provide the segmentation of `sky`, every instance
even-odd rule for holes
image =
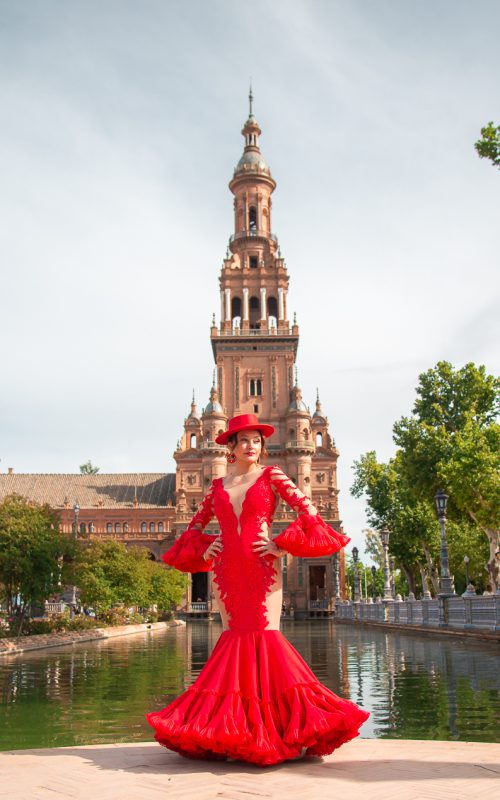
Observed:
[[[289,309],[296,312],[301,334],[297,365],[304,400],[313,411],[317,386],[339,451],[339,503],[345,531],[362,550],[366,520],[364,500],[350,497],[353,461],[371,449],[384,461],[393,455],[392,424],[411,412],[419,374],[445,358],[458,367],[472,360],[494,374],[499,371],[500,173],[474,152],[481,126],[500,117],[500,6],[496,0],[255,0],[251,3],[231,0],[142,1],[120,0],[0,0],[0,340],[2,348],[0,394],[0,472],[75,473],[88,458],[104,472],[174,471],[173,453],[194,391],[200,408],[207,403],[214,364],[208,335],[213,312],[220,310],[218,278],[233,220],[228,182],[244,147],[240,131],[248,112],[248,86],[252,78],[255,115],[262,129],[261,149],[276,181],[272,219],[290,275]]]

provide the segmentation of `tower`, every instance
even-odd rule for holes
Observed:
[[[336,469],[338,453],[328,429],[328,420],[322,411],[318,393],[313,415],[302,398],[296,369],[299,329],[295,316],[290,323],[288,303],[289,274],[272,226],[272,198],[276,183],[260,149],[261,129],[252,111],[253,96],[251,90],[249,115],[243,127],[244,148],[228,186],[234,198],[234,226],[220,273],[220,325],[213,316],[210,336],[216,370],[209,403],[199,418],[193,408],[185,422],[182,442],[176,453],[178,499],[189,508],[198,502],[212,479],[225,474],[225,449],[215,444],[215,435],[226,427],[228,417],[245,413],[254,413],[275,427],[275,432],[266,444],[270,457],[268,463],[278,463],[304,493],[308,495],[329,524],[342,532],[338,511]],[[299,616],[325,614],[334,599],[343,593],[343,558],[300,559],[287,556],[284,566],[284,601]],[[275,518],[274,534],[286,527],[294,516],[287,507],[280,503]]]

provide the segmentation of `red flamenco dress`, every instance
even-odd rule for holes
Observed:
[[[348,543],[349,538],[330,528],[313,509],[310,500],[300,492],[278,466],[264,468],[257,479],[247,490],[238,520],[221,478],[215,480],[188,528],[162,557],[166,563],[186,572],[213,571],[223,621],[227,618],[227,629],[223,631],[208,660],[193,684],[166,708],[146,715],[160,745],[192,758],[223,759],[228,757],[261,765],[273,765],[303,755],[326,755],[356,736],[369,714],[350,701],[340,698],[318,681],[311,669],[279,630],[280,596],[280,559],[270,555],[260,556],[251,548],[266,523],[270,529],[278,495],[300,514],[274,541],[277,546],[294,556],[309,557],[332,555]],[[219,523],[223,550],[214,560],[204,561],[203,554],[214,538],[194,526],[205,527],[215,513]]]

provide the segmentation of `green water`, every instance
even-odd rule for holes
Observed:
[[[162,708],[195,679],[220,635],[220,626],[198,622],[175,628],[0,659],[0,750],[152,740],[152,730],[143,718],[146,711]],[[362,738],[409,738],[500,742],[500,647],[475,641],[459,642],[443,637],[429,637],[342,625],[319,621],[285,624],[282,630],[327,687],[372,712],[369,720],[361,729]]]

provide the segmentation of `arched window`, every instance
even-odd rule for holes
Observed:
[[[163,533],[164,531],[164,524],[163,522],[159,522],[158,525],[158,532]]]
[[[89,531],[90,533],[94,533],[95,531],[95,526],[93,522],[90,522],[89,525]]]
[[[318,431],[316,434],[316,445],[317,447],[321,447],[323,443],[323,436],[322,432]]]
[[[295,437],[295,429],[289,429],[289,434],[292,439]]]
[[[190,448],[195,449],[197,445],[196,434],[192,433],[190,435]]]
[[[251,206],[249,210],[249,229],[251,233],[257,233],[257,210],[255,206]]]
[[[306,427],[303,431],[304,439],[307,440],[309,439],[309,431]]]
[[[250,396],[262,396],[262,379],[250,379],[249,392]]]
[[[123,528],[124,532],[129,532],[129,525],[126,521],[123,525]]]
[[[238,297],[233,297],[231,301],[231,317],[233,330],[237,327],[241,327],[242,309],[242,300]]]
[[[107,523],[106,528],[107,533],[111,533],[113,532],[113,528],[112,523]]]
[[[154,522],[150,522],[149,529],[150,532],[155,532],[155,524]]]
[[[85,534],[86,532],[86,527],[85,523],[80,523],[80,532],[81,534]]]
[[[119,523],[115,523],[115,531],[116,533],[120,533],[121,531],[121,523],[117,522]]]
[[[141,525],[141,531],[142,533],[146,533],[147,531],[147,527],[146,522],[142,522]]]
[[[242,303],[241,298],[236,296],[231,298],[231,318],[233,319],[236,317],[241,317],[242,313]]]
[[[278,307],[277,300],[274,296],[267,297],[267,313],[268,317],[271,316],[277,318],[278,314]]]
[[[252,296],[249,300],[249,310],[250,314],[249,325],[251,329],[258,329],[260,326],[260,301],[258,297]]]

